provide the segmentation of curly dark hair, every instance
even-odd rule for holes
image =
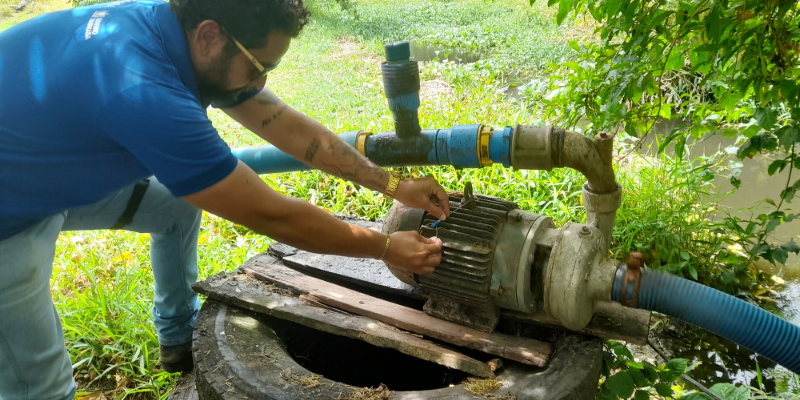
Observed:
[[[270,32],[277,31],[287,34],[293,37],[297,37],[302,29],[309,21],[310,13],[304,4],[302,0],[171,0],[169,4],[172,11],[176,16],[184,30],[190,31],[196,28],[202,21],[209,20],[215,21],[224,28],[247,48],[258,48],[263,47]]]

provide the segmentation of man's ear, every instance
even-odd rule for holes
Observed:
[[[212,20],[206,20],[201,22],[191,34],[197,55],[204,57],[215,58],[224,48],[227,42],[227,37],[218,23]]]

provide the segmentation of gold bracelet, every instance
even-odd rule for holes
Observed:
[[[384,196],[390,200],[394,198],[395,191],[396,191],[399,185],[399,181],[403,179],[402,175],[396,172],[392,171],[390,174],[390,178],[385,191]]]
[[[378,259],[382,261],[387,253],[390,245],[390,237],[387,233],[387,238],[386,242],[385,247],[382,254]]]

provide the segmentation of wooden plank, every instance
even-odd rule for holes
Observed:
[[[544,366],[552,351],[550,344],[532,339],[493,333],[486,333],[430,316],[421,311],[382,300],[305,275],[280,264],[270,264],[271,256],[256,256],[240,267],[242,270],[255,278],[268,281],[299,294],[309,294],[326,304],[352,313],[372,318],[406,330],[449,343],[474,349],[530,365]]]
[[[586,327],[578,332],[606,339],[624,340],[629,343],[641,345],[646,345],[649,331],[650,311],[625,307],[618,303],[602,302],[597,305],[593,319]],[[561,329],[566,329],[556,320],[548,316],[542,311],[531,314],[508,310],[503,310],[502,317],[522,322],[528,322],[545,325]]]
[[[199,400],[199,395],[196,389],[195,382],[195,377],[194,373],[188,373],[182,375],[177,382],[172,392],[168,398],[168,400]]]
[[[209,277],[206,281],[195,283],[193,289],[212,298],[260,313],[287,320],[318,330],[367,342],[376,346],[395,349],[405,354],[463,371],[475,376],[492,379],[494,375],[489,365],[452,350],[446,349],[431,342],[403,332],[393,327],[368,318],[348,314],[338,310],[327,309],[313,305],[318,299],[314,296],[308,296],[303,300],[276,292],[280,289],[242,274],[222,274]]]

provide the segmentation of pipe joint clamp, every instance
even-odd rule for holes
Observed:
[[[371,132],[361,131],[357,134],[356,139],[356,146],[355,146],[358,152],[365,156],[366,156],[365,151],[366,140],[368,136],[373,135],[373,133]]]
[[[493,133],[493,128],[485,125],[481,125],[478,135],[477,146],[478,161],[480,168],[493,165],[493,161],[491,158],[489,149],[490,147],[490,140]]]

